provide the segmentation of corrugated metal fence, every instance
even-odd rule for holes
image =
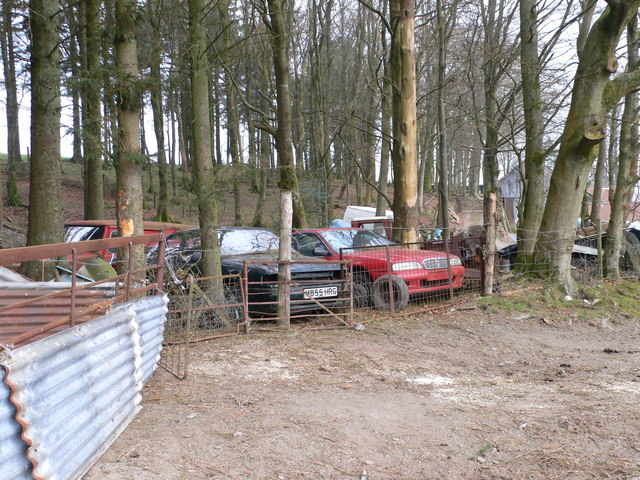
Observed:
[[[140,390],[155,368],[162,348],[162,335],[168,303],[167,296],[154,296],[117,306],[108,314],[15,350],[5,350],[0,356],[0,480],[29,478],[48,479],[74,479],[82,476],[118,436],[140,409]]]

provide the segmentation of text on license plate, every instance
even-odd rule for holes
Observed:
[[[328,286],[330,287],[312,288],[304,289],[304,298],[311,298],[332,297],[338,295],[338,286]]]

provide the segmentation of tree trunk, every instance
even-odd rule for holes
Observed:
[[[152,49],[150,63],[151,70],[150,83],[150,91],[154,130],[157,147],[157,159],[159,184],[158,193],[158,204],[155,219],[159,221],[170,222],[171,218],[169,212],[169,201],[166,154],[165,152],[164,123],[163,101],[161,77],[161,68],[160,21],[159,16],[154,19],[154,14],[151,8],[149,8],[150,22],[154,32],[157,36]]]
[[[496,93],[498,86],[498,75],[499,63],[496,55],[498,47],[496,38],[499,34],[498,28],[496,24],[496,0],[489,0],[487,7],[488,18],[485,23],[484,58],[484,97],[485,107],[484,118],[486,127],[483,166],[483,215],[486,253],[484,265],[485,269],[482,288],[482,295],[491,295],[493,291],[493,280],[498,222],[497,204],[498,198],[498,176],[499,168],[497,159],[498,145],[498,132],[497,121],[498,107],[496,97]]]
[[[215,178],[212,159],[208,74],[209,66],[206,49],[207,42],[204,18],[206,11],[204,0],[189,0],[190,40],[190,54],[193,124],[193,142],[195,185],[198,207],[201,241],[203,252],[203,275],[207,277],[221,274],[220,257],[218,235],[218,214],[215,196]]]
[[[115,79],[111,79],[114,68],[113,51],[111,47],[115,43],[114,34],[116,29],[115,22],[115,9],[114,0],[104,0],[104,29],[102,33],[102,42],[100,42],[100,50],[103,68],[102,76],[103,92],[102,96],[103,112],[102,132],[103,150],[103,161],[113,163],[116,146],[114,137],[117,129],[117,116],[115,88]]]
[[[415,66],[415,38],[414,34],[415,16],[415,0],[390,0],[391,21],[392,31],[390,65],[393,89],[393,146],[392,157],[394,172],[394,197],[393,206],[395,227],[394,232],[394,240],[398,242],[414,242],[418,240],[417,176],[418,172],[417,151],[416,87]]]
[[[31,41],[31,151],[29,216],[27,238],[27,245],[38,245],[61,242],[63,238],[63,211],[61,182],[60,135],[59,125],[61,116],[60,91],[60,80],[61,76],[59,42],[60,3],[48,0],[31,0],[29,4]],[[22,273],[32,278],[36,279],[40,269],[39,263],[26,266]]]
[[[439,178],[438,187],[438,226],[443,230],[443,238],[446,242],[450,237],[449,198],[449,181],[450,183],[447,155],[446,123],[444,99],[445,81],[446,43],[444,22],[440,0],[437,0],[438,53],[438,77],[437,100],[438,147],[438,174]]]
[[[575,293],[576,289],[571,275],[570,262],[575,236],[575,227],[580,209],[582,196],[588,177],[588,173],[597,152],[597,146],[604,136],[606,113],[626,94],[636,88],[640,81],[637,71],[630,74],[624,74],[610,81],[610,77],[617,69],[616,48],[621,34],[640,4],[640,0],[609,2],[609,6],[594,24],[585,41],[583,53],[579,60],[572,92],[572,100],[565,126],[558,156],[551,179],[551,184],[536,246],[535,259],[541,274],[564,287],[568,293]]]
[[[637,120],[638,104],[638,93],[634,91],[625,95],[625,103],[620,130],[620,146],[616,187],[614,195],[610,200],[611,214],[607,230],[607,239],[604,257],[606,276],[612,279],[620,279],[619,261],[625,237],[623,230],[625,225],[634,188],[640,179],[637,168],[638,155],[640,151]],[[638,66],[638,48],[637,15],[630,20],[627,29],[627,72],[634,71]]]
[[[80,54],[79,39],[83,36],[78,34],[80,27],[84,22],[83,17],[75,14],[80,13],[84,10],[68,7],[66,14],[66,19],[69,25],[69,30],[74,33],[69,38],[69,54],[68,62],[71,75],[71,79],[68,83],[68,92],[71,97],[72,109],[72,134],[73,138],[72,143],[72,163],[81,164],[83,160],[82,155],[82,132],[81,121],[79,80],[82,75],[81,69],[82,69]]]
[[[115,57],[118,98],[117,105],[118,120],[117,141],[117,189],[116,210],[119,234],[123,237],[143,234],[143,199],[142,176],[142,157],[140,149],[140,129],[141,87],[139,83],[136,38],[136,20],[137,16],[135,0],[116,0],[116,8]],[[143,246],[138,246],[133,248],[133,269],[143,268],[145,262]]]
[[[100,34],[99,29],[99,20],[100,0],[85,0],[86,53],[83,57],[87,64],[85,69],[87,76],[83,84],[83,108],[84,112],[83,119],[83,140],[86,170],[85,174],[86,178],[85,188],[87,189],[86,195],[85,214],[85,219],[104,219],[104,188],[103,184],[101,127],[102,123],[100,98],[101,88],[100,57],[94,53],[99,51]]]
[[[234,225],[242,225],[240,186],[240,149],[239,147],[240,135],[238,112],[235,87],[233,81],[230,77],[229,71],[232,67],[231,45],[231,24],[228,13],[230,0],[225,0],[218,3],[218,10],[223,30],[223,40],[225,55],[222,57],[226,67],[225,72],[225,76],[227,111],[227,124],[228,154],[231,158],[232,168],[232,178],[234,205]]]
[[[520,0],[520,30],[521,46],[520,50],[521,64],[522,89],[525,126],[524,192],[522,197],[524,201],[524,210],[518,226],[518,254],[517,264],[525,267],[530,264],[531,257],[533,253],[544,208],[544,173],[545,153],[543,145],[544,131],[544,121],[542,113],[542,103],[540,87],[540,74],[541,68],[538,50],[538,26],[537,3],[533,0]]]
[[[287,34],[285,27],[281,0],[268,0],[269,16],[270,20],[266,23],[269,30],[273,49],[276,84],[277,114],[278,123],[276,135],[276,144],[280,173],[279,187],[283,190],[288,190],[292,192],[293,204],[293,228],[305,228],[306,224],[305,211],[299,191],[298,180],[293,159],[291,117],[291,102],[289,86],[289,60],[287,54]]]
[[[383,69],[381,109],[381,144],[380,169],[378,181],[378,192],[376,204],[376,216],[383,216],[388,206],[385,199],[388,190],[389,164],[391,149],[391,133],[392,107],[391,103],[392,93],[392,87],[390,75],[390,66],[388,53],[387,34],[386,26],[382,25],[382,37],[383,65]],[[386,18],[388,2],[385,1],[383,14]]]
[[[599,148],[595,172],[594,176],[593,191],[590,212],[590,217],[593,224],[598,228],[602,221],[601,217],[602,195],[603,190],[604,170],[605,164],[607,160],[607,140],[605,136],[599,147]]]
[[[21,204],[17,189],[17,178],[16,169],[17,163],[21,161],[19,134],[19,108],[17,99],[16,64],[14,49],[14,43],[11,6],[12,2],[5,0],[2,4],[2,23],[3,27],[0,36],[6,96],[7,137],[7,163],[8,167],[6,199],[5,206],[17,206]],[[0,204],[3,199],[0,195]]]
[[[280,201],[280,227],[279,232],[280,242],[279,255],[278,259],[282,262],[279,266],[278,271],[279,276],[278,291],[277,319],[276,323],[278,327],[290,328],[290,287],[289,283],[291,275],[292,235],[292,230],[291,226],[293,217],[292,194],[291,190],[281,190]]]
[[[267,169],[269,168],[269,164],[271,149],[270,135],[266,132],[261,130],[259,131],[260,141],[260,167],[257,187],[258,195],[257,203],[254,218],[252,224],[255,227],[265,227],[264,216],[264,206],[266,201],[267,179]]]

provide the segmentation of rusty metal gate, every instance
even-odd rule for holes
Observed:
[[[245,284],[238,275],[226,275],[198,278],[189,275],[181,282],[170,281],[166,284],[170,300],[160,364],[164,368],[178,378],[183,379],[187,377],[189,365],[189,352],[191,343],[248,333],[249,320],[245,307]]]

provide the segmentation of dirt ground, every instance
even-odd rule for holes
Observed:
[[[459,306],[392,318],[371,311],[360,316],[364,331],[346,330],[300,331],[300,325],[287,333],[255,333],[197,344],[193,347],[189,378],[180,381],[160,368],[144,388],[142,411],[85,478],[90,479],[420,479],[484,478],[499,479],[528,478],[568,479],[597,478],[640,479],[640,324],[637,318],[614,319],[596,315],[589,321],[559,314],[554,320],[531,314],[511,313],[480,307],[476,298]]]

